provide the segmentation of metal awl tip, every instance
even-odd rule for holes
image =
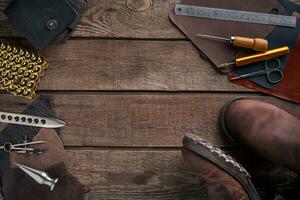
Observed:
[[[51,192],[54,188],[59,179],[58,178],[54,179],[50,177],[47,173],[47,172],[39,170],[23,165],[20,164],[15,162],[15,165],[18,167],[26,174],[34,180],[39,184],[43,185],[47,185],[49,187]]]

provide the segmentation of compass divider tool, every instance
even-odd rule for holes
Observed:
[[[26,142],[17,144],[13,144],[9,142],[4,143],[4,145],[2,146],[0,146],[0,150],[4,150],[6,152],[17,151],[17,153],[24,153],[37,152],[41,150],[30,148],[27,146],[32,145],[43,144],[47,142],[43,141],[36,141],[34,142]]]

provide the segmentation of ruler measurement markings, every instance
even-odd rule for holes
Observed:
[[[296,25],[296,18],[293,16],[288,16],[271,14],[263,13],[251,12],[235,10],[231,10],[214,8],[202,7],[178,4],[175,8],[175,13],[178,15],[207,18],[214,19],[226,20],[246,22],[255,23],[275,25],[293,27],[297,26]]]

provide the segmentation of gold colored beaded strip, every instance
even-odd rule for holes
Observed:
[[[34,53],[29,52],[21,48],[13,46],[4,42],[0,42],[0,90],[5,90],[16,96],[22,96],[28,99],[34,99],[36,95],[36,91],[38,83],[40,82],[40,78],[44,75],[45,70],[48,66],[48,63],[45,58]]]

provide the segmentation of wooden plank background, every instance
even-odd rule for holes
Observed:
[[[203,137],[215,144],[221,147],[236,147],[219,131],[218,122],[218,117],[219,111],[223,104],[228,100],[239,96],[240,95],[222,94],[198,94],[182,93],[178,94],[148,93],[109,92],[97,93],[71,93],[65,94],[64,92],[59,94],[49,94],[53,101],[57,115],[68,123],[67,126],[61,129],[61,134],[63,141],[66,146],[77,146],[141,147],[181,147],[181,139],[185,133],[192,133]],[[27,102],[21,98],[12,97],[7,95],[2,95],[0,108],[5,111],[16,112],[22,110]],[[253,97],[271,102],[300,117],[300,111],[296,105],[269,97],[255,97],[258,95],[248,95],[248,97]]]
[[[293,182],[298,179],[294,174],[283,168],[262,160],[229,141],[220,131],[218,125],[218,114],[221,107],[227,100],[240,96],[255,98],[273,103],[299,117],[300,113],[298,105],[260,94],[230,83],[224,75],[219,73],[206,60],[202,59],[196,49],[177,28],[173,26],[168,17],[170,9],[180,0],[91,0],[87,11],[69,41],[65,44],[49,47],[41,52],[51,63],[40,84],[40,93],[49,95],[52,99],[58,116],[69,124],[62,129],[61,137],[67,150],[69,161],[68,166],[70,170],[90,191],[85,198],[90,200],[111,199],[207,199],[206,189],[197,180],[195,171],[183,163],[180,153],[181,139],[185,133],[192,133],[203,137],[218,146],[223,148],[239,160],[251,173],[254,184],[258,187],[260,194],[265,195],[268,189]],[[0,16],[0,39],[28,45],[7,19],[1,11]],[[22,111],[29,102],[23,99],[2,93],[0,97],[0,110],[17,112]],[[0,6],[2,12],[11,0],[1,0]],[[151,6],[143,11],[150,1]],[[0,128],[5,127],[1,123]]]

